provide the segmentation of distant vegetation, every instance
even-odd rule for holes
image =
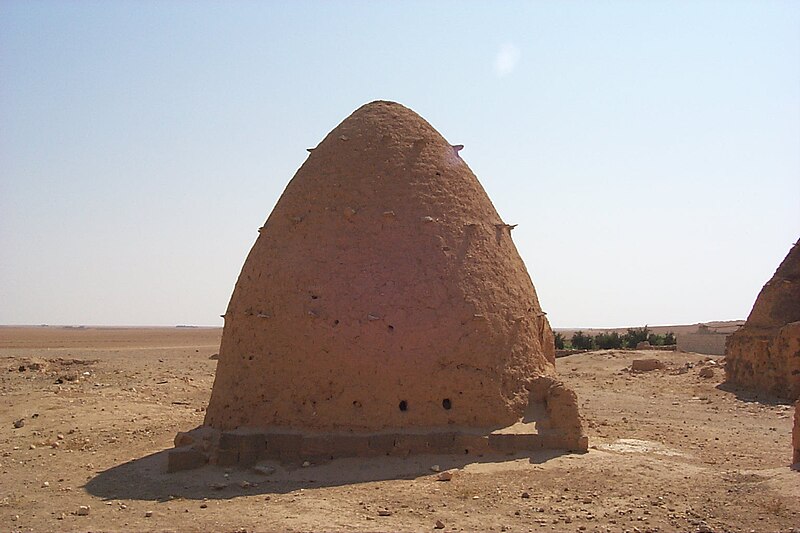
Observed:
[[[640,328],[629,328],[626,333],[621,335],[616,332],[601,332],[594,336],[577,330],[569,340],[560,332],[555,332],[555,345],[556,349],[591,350],[596,349],[635,349],[640,342],[647,341],[653,346],[667,346],[676,344],[676,336],[672,331],[662,335],[656,334],[650,331],[647,325]]]

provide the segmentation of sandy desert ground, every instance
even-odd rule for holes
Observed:
[[[578,393],[590,438],[589,454],[542,453],[510,456],[424,456],[405,458],[337,460],[326,464],[276,466],[271,475],[212,467],[172,474],[165,473],[166,453],[176,432],[200,425],[213,382],[220,330],[192,328],[0,328],[0,472],[0,523],[5,530],[34,531],[158,530],[163,531],[299,531],[322,530],[383,531],[631,531],[800,531],[800,473],[791,469],[791,406],[724,388],[721,358],[671,352],[600,351],[558,359],[560,376]],[[658,357],[668,364],[665,369],[633,375],[626,370],[634,358]],[[439,481],[432,465],[453,473],[451,481]],[[712,378],[699,377],[701,368],[712,368]],[[79,515],[80,505],[89,507],[88,515]]]

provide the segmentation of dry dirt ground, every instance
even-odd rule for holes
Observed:
[[[588,454],[543,453],[492,457],[454,456],[338,460],[325,464],[280,466],[270,475],[211,467],[174,474],[165,473],[166,453],[176,432],[201,424],[213,381],[220,329],[124,329],[0,328],[0,480],[0,523],[4,530],[67,531],[137,530],[202,531],[307,531],[311,530],[418,531],[440,529],[444,531],[789,531],[800,526],[800,472],[791,470],[791,412],[789,406],[766,398],[754,398],[722,387],[721,358],[670,352],[600,351],[558,359],[559,374],[578,393],[592,446]],[[660,357],[668,368],[637,374],[626,371],[634,358]],[[438,481],[433,464],[453,473],[451,481]],[[712,378],[699,377],[701,368],[712,368]],[[79,515],[80,505],[89,507],[88,515]]]

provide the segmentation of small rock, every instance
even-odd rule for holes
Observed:
[[[228,487],[228,483],[213,483],[209,485],[211,489],[216,490],[222,490]]]
[[[440,466],[437,463],[436,465],[432,465],[430,468],[431,471],[436,472],[440,472],[441,470]]]
[[[434,529],[444,529],[445,525],[442,521],[437,519],[434,526]]]
[[[62,512],[57,517],[58,520],[64,520],[66,518],[66,514]]]
[[[255,465],[252,469],[255,473],[266,476],[272,475],[276,472],[276,468],[266,465]]]
[[[25,424],[25,420],[23,419],[19,419],[13,422],[13,427],[18,429],[19,428],[23,427]]]
[[[148,518],[153,516],[153,511],[148,510],[148,511],[145,512],[145,517]]]
[[[29,449],[33,450],[36,449],[36,445],[34,444],[30,444]]]
[[[713,378],[714,376],[714,370],[710,367],[704,367],[698,372],[699,377],[708,379],[709,378]]]
[[[202,503],[200,506],[201,509],[205,509],[209,506],[205,503]]]
[[[48,483],[50,482],[45,481],[44,483],[43,481],[42,488],[48,488],[50,484]]]
[[[309,461],[305,461],[302,463],[302,467],[306,468],[311,466],[311,463]]]
[[[521,498],[525,499],[529,499],[530,498],[530,494],[528,492],[524,492],[521,494]]]
[[[90,506],[86,505],[82,505],[81,507],[80,505],[76,513],[77,516],[88,516],[90,512]]]
[[[392,511],[391,511],[387,509],[380,509],[382,510],[378,510],[378,516],[390,516],[393,514]]]
[[[437,476],[437,481],[448,481],[452,480],[453,476],[452,473],[446,471],[441,473]]]
[[[638,360],[633,360],[630,368],[631,372],[647,372],[664,368],[664,364],[660,360],[656,359],[640,359]]]

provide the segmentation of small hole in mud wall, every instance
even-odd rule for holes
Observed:
[[[338,319],[336,320],[334,320],[332,324],[334,327],[338,325],[341,322]]]
[[[352,403],[353,406],[357,408],[363,407],[360,401],[356,400],[355,399]]]
[[[393,332],[394,331],[394,327],[393,325],[389,325],[388,324],[387,329],[389,332]]]
[[[446,398],[442,400],[442,407],[446,410],[447,410],[451,409],[452,405],[451,400],[448,398]]]
[[[312,294],[311,297],[312,300],[314,300],[318,299],[318,295]]]
[[[404,412],[407,411],[408,407],[407,401],[406,400],[402,400],[399,404],[399,409]]]

